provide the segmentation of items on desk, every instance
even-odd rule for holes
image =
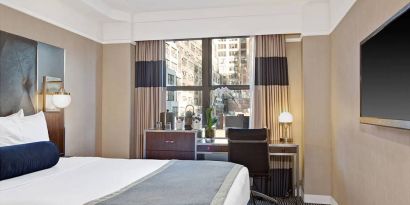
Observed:
[[[194,110],[194,106],[192,105],[187,105],[185,109],[185,130],[192,130],[192,127],[193,117],[195,114]],[[192,109],[192,111],[187,109],[189,108],[187,107],[191,107]]]
[[[155,130],[162,130],[162,122],[158,121],[157,121],[155,125]]]
[[[165,130],[172,130],[172,127],[171,122],[168,122],[165,127]]]
[[[224,114],[222,113],[218,113],[217,116],[217,120],[218,120],[216,125],[216,129],[224,129]]]
[[[202,123],[199,119],[195,119],[195,117],[192,125],[192,127],[194,130],[198,130],[202,128]]]
[[[171,129],[174,129],[175,123],[175,116],[173,112],[169,112],[169,110],[165,111],[167,112],[161,112],[160,115],[160,120],[162,124],[162,128],[160,129],[166,129],[166,124],[167,126],[169,122],[171,126]]]
[[[206,119],[207,121],[205,131],[205,137],[208,138],[214,138],[215,136],[215,129],[212,127],[217,123],[218,119],[212,116],[213,108],[211,107],[206,109]]]
[[[176,125],[176,129],[179,130],[183,130],[184,128],[184,117],[178,117],[177,120]]]

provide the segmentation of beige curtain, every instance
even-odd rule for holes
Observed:
[[[135,130],[136,158],[143,158],[144,136],[144,130],[155,127],[155,122],[159,121],[159,115],[166,110],[166,83],[165,78],[166,74],[165,59],[165,41],[144,41],[142,42],[136,42],[136,54],[135,79],[136,83],[135,88]]]
[[[286,54],[286,43],[284,35],[264,35],[255,37],[255,48],[256,46],[254,77],[253,97],[252,110],[253,110],[251,123],[251,127],[258,128],[268,128],[270,131],[270,143],[274,143],[280,140],[283,134],[283,130],[278,121],[278,117],[282,111],[289,111],[289,93],[288,68]],[[291,133],[288,137],[292,137]]]

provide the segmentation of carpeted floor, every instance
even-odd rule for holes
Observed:
[[[277,199],[279,204],[277,205],[317,205],[319,204],[314,204],[304,203],[302,199],[303,198],[286,198],[284,199],[281,198]],[[271,203],[263,201],[256,201],[256,205],[272,205]],[[253,203],[251,202],[249,202],[248,205],[253,205]]]

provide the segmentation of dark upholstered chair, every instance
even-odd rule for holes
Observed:
[[[226,131],[229,142],[228,157],[228,161],[235,163],[240,164],[248,168],[250,176],[252,179],[256,177],[264,177],[266,182],[265,186],[267,189],[270,178],[269,171],[269,147],[267,139],[268,135],[268,129],[238,129],[230,128]],[[251,190],[251,199],[255,205],[255,197],[261,198],[264,200],[277,204],[277,201],[271,197],[268,196],[254,190]]]

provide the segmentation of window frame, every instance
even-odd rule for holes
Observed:
[[[250,85],[212,85],[212,39],[220,39],[243,38],[250,38],[250,36],[230,36],[226,37],[222,37],[202,38],[182,39],[166,40],[167,41],[181,41],[202,40],[202,86],[186,86],[182,85],[178,86],[166,86],[166,91],[202,91],[202,110],[204,116],[205,110],[211,106],[210,98],[211,96],[211,91],[222,87],[226,87],[231,90],[250,90]],[[205,120],[202,122],[205,123]],[[237,46],[241,46],[241,44]]]

